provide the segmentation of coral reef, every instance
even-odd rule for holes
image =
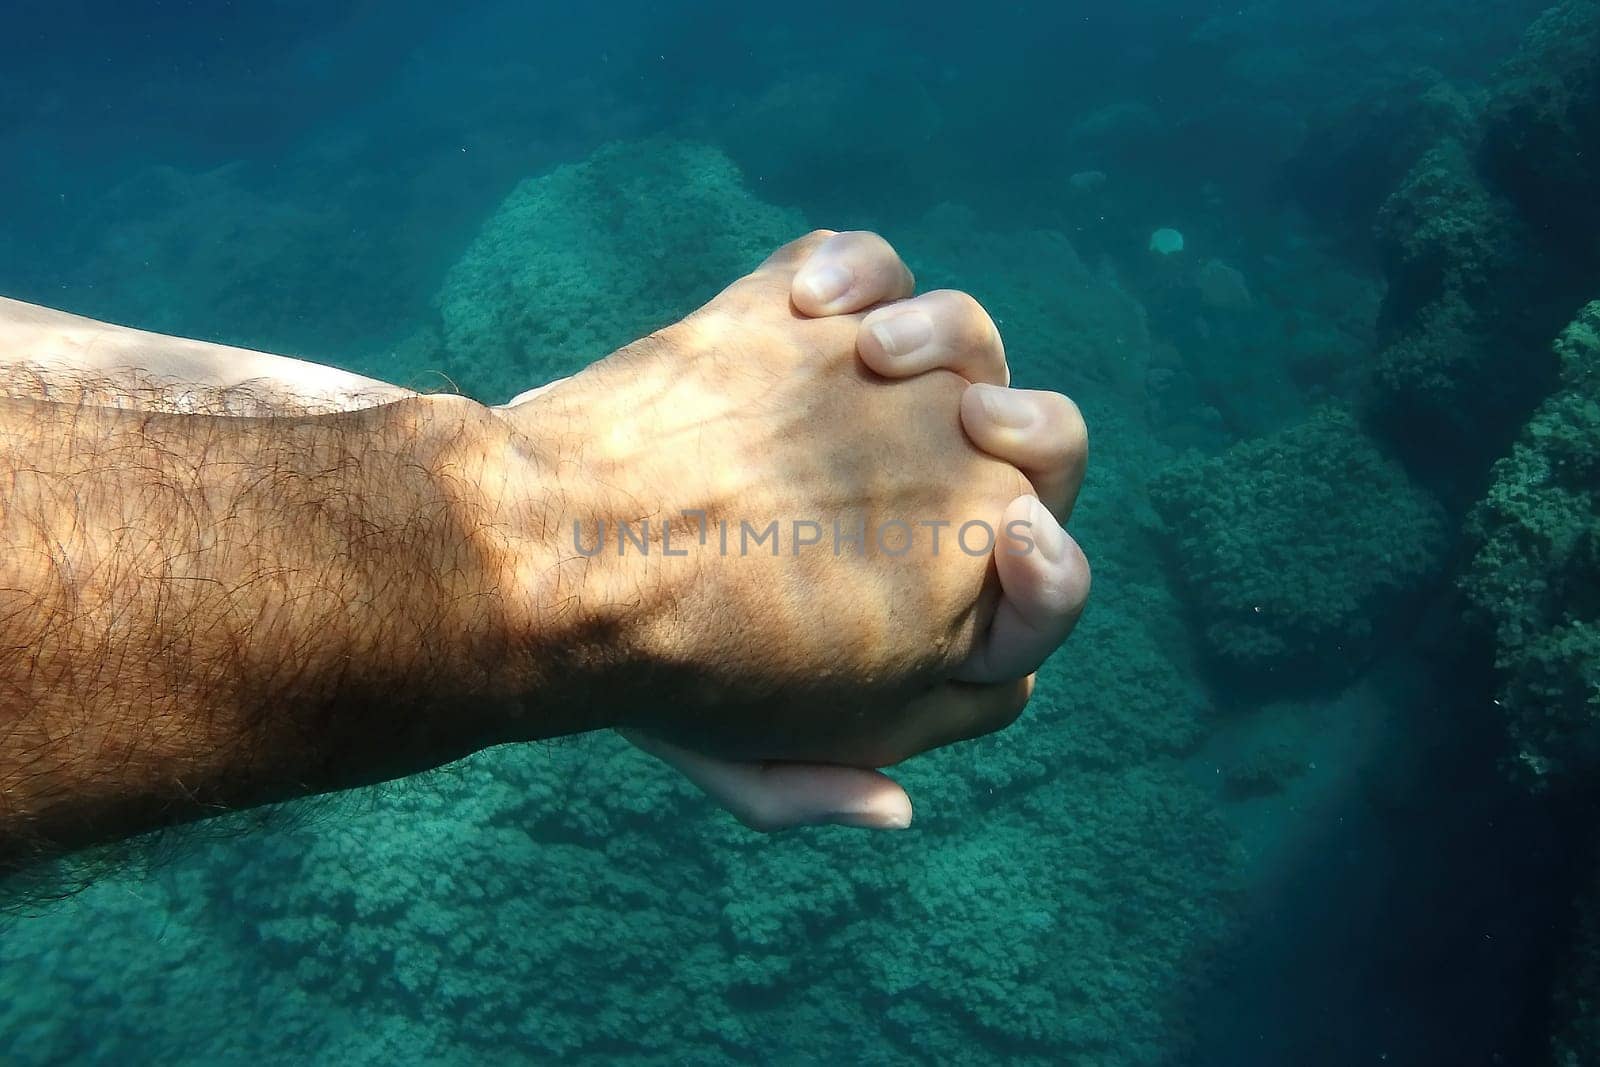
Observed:
[[[1087,1063],[1155,1063],[1170,1048],[1173,1019],[1162,998],[1185,994],[1166,969],[1193,970],[1225,911],[1216,872],[1227,864],[1226,839],[1202,800],[1161,765],[1111,774],[1082,771],[1072,784],[1039,782],[956,822],[959,798],[938,799],[947,816],[913,837],[883,841],[835,831],[781,840],[755,838],[704,811],[692,792],[613,740],[595,739],[551,753],[503,753],[454,771],[442,804],[434,781],[351,826],[276,842],[232,881],[237,907],[257,918],[263,960],[314,995],[406,1015],[432,1004],[449,1043],[491,1052],[514,1047],[535,1058],[606,1053],[625,1062],[747,1062],[793,1051],[849,1058],[862,1033],[889,1019],[880,1061],[900,1063],[976,1048],[1006,1049],[1019,1062],[1049,1062],[1065,1050]],[[936,756],[910,774],[927,797],[965,769]],[[985,760],[1005,764],[1026,756],[990,750]],[[1058,830],[1040,834],[1045,813]]]
[[[1510,736],[1509,770],[1522,783],[1590,796],[1600,759],[1600,483],[1600,303],[1577,310],[1600,289],[1600,152],[1600,5],[1593,0],[1561,0],[1536,17],[1515,55],[1494,73],[1474,132],[1457,132],[1425,155],[1385,205],[1378,230],[1391,285],[1384,311],[1385,347],[1375,363],[1370,400],[1374,424],[1418,473],[1443,489],[1453,507],[1466,511],[1467,562],[1457,581],[1469,608],[1469,627],[1452,635],[1457,646],[1477,649],[1486,633],[1494,672],[1461,696],[1470,715],[1496,714]],[[1593,933],[1600,900],[1591,887],[1576,907],[1578,948],[1552,1002],[1554,1062],[1577,1065],[1600,1058],[1592,1021],[1596,992]],[[1587,818],[1574,848],[1591,850]]]
[[[1547,360],[1522,358],[1527,339],[1507,311],[1527,304],[1525,263],[1528,259],[1523,223],[1477,173],[1469,147],[1450,139],[1427,152],[1384,204],[1377,221],[1378,242],[1389,287],[1381,316],[1386,340],[1372,366],[1369,413],[1376,427],[1414,467],[1430,475],[1480,469],[1502,450],[1511,432],[1506,413],[1526,412],[1550,386],[1551,370]]]
[[[1494,634],[1495,662],[1502,684],[1497,698],[1517,748],[1517,764],[1534,780],[1592,781],[1600,765],[1600,302],[1590,304],[1554,345],[1561,368],[1561,387],[1541,405],[1509,454],[1494,466],[1491,487],[1468,523],[1476,554],[1461,582],[1467,597]]]
[[[1550,8],[1529,29],[1517,54],[1500,69],[1489,86],[1482,123],[1459,123],[1418,161],[1378,214],[1377,240],[1390,286],[1382,314],[1385,342],[1375,362],[1369,405],[1374,424],[1411,466],[1459,504],[1480,488],[1474,476],[1504,451],[1532,408],[1554,387],[1555,369],[1547,342],[1590,291],[1600,267],[1600,218],[1593,194],[1600,171],[1591,147],[1600,139],[1600,7],[1592,0],[1567,0]]]
[[[1403,469],[1384,454],[1344,409],[1324,408],[1306,422],[1269,436],[1240,443],[1217,457],[1190,456],[1161,472],[1152,485],[1152,501],[1170,530],[1176,570],[1210,654],[1238,680],[1276,688],[1322,684],[1351,677],[1368,659],[1383,628],[1404,618],[1406,604],[1438,571],[1447,527],[1438,504],[1410,482]]]
[[[1210,259],[1200,268],[1196,275],[1195,283],[1205,304],[1211,308],[1230,311],[1248,310],[1252,305],[1253,301],[1247,280],[1242,272],[1219,259]]]

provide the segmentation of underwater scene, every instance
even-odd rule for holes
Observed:
[[[904,833],[820,827],[757,834],[612,732],[495,748],[406,780],[218,817],[124,851],[0,917],[0,1064],[1060,1064],[1108,1067],[1370,1064],[1600,1065],[1600,104],[1600,0],[1189,0],[819,3],[289,0],[229,3],[9,0],[0,41],[0,295],[130,326],[315,360],[414,389],[502,403],[686,316],[781,245],[817,228],[882,233],[926,288],[969,291],[999,324],[1015,385],[1069,394],[1090,428],[1088,473],[1069,527],[1095,569],[1089,606],[1015,725],[894,767],[917,809]]]

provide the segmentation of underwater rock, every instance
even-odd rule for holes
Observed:
[[[1380,317],[1382,344],[1371,369],[1367,403],[1373,425],[1415,472],[1431,481],[1471,483],[1508,446],[1522,420],[1554,383],[1554,366],[1546,341],[1560,319],[1549,321],[1561,300],[1513,207],[1483,181],[1469,147],[1449,139],[1426,153],[1380,210],[1376,232],[1388,287]]]
[[[1416,68],[1375,78],[1318,104],[1309,121],[1309,129],[1287,165],[1289,181],[1299,202],[1325,222],[1333,233],[1358,238],[1387,196],[1430,148],[1443,140],[1475,141],[1482,94],[1457,86],[1434,69]]]
[[[1185,247],[1184,237],[1178,230],[1171,228],[1162,228],[1157,230],[1151,235],[1148,246],[1150,251],[1165,256],[1171,256],[1183,251]]]
[[[1402,625],[1410,604],[1437,573],[1447,539],[1442,508],[1367,436],[1347,410],[1326,407],[1303,423],[1271,435],[1242,442],[1216,457],[1191,457],[1169,466],[1151,484],[1152,500],[1169,531],[1176,570],[1204,644],[1218,666],[1240,684],[1264,691],[1287,692],[1348,680],[1376,653],[1382,628]]]
[[[1227,310],[1240,310],[1252,307],[1253,301],[1248,284],[1242,272],[1217,259],[1211,259],[1204,264],[1196,276],[1196,285],[1206,305],[1214,309]]]
[[[1517,55],[1499,70],[1488,94],[1481,134],[1445,137],[1421,158],[1382,207],[1376,231],[1389,288],[1382,315],[1383,346],[1374,365],[1369,410],[1375,427],[1417,472],[1464,506],[1490,463],[1505,452],[1537,403],[1555,387],[1557,370],[1548,342],[1600,281],[1600,55],[1600,0],[1565,0],[1546,11],[1525,34]]]
[[[1062,231],[1051,229],[992,230],[964,205],[942,204],[928,212],[897,244],[925,289],[947,286],[971,290],[1001,327],[1018,381],[1029,378],[1034,387],[1058,389],[1076,395],[1142,400],[1153,346],[1145,309],[1106,265],[1090,266]]]
[[[1517,257],[1515,221],[1509,206],[1496,196],[1476,173],[1468,146],[1453,139],[1440,142],[1423,156],[1384,203],[1378,214],[1376,229],[1378,248],[1392,302],[1408,308],[1419,306],[1453,291],[1476,297],[1486,295],[1507,263]]]
[[[1230,838],[1208,798],[1171,759],[1151,758],[1170,744],[1178,716],[1190,742],[1197,730],[1177,667],[1143,627],[1169,617],[1168,605],[1143,602],[1097,614],[1080,671],[1045,669],[1030,726],[932,753],[903,768],[902,779],[916,796],[939,799],[919,811],[919,832],[896,840],[837,831],[754,836],[708,808],[691,786],[608,734],[547,748],[507,747],[480,754],[414,787],[394,787],[337,822],[258,842],[253,865],[217,864],[199,900],[221,894],[252,920],[270,971],[291,970],[304,994],[346,1008],[428,1015],[452,1041],[492,1059],[511,1046],[529,1060],[643,1057],[665,1046],[681,1061],[718,1064],[774,1062],[760,1051],[805,1049],[842,1063],[859,1062],[860,1033],[882,1034],[883,1063],[964,1061],[963,1050],[1035,1042],[1058,1055],[1004,1061],[1098,1063],[1150,1067],[1179,1059],[1188,1021],[1172,1005],[1190,993],[1197,956],[1217,951],[1229,912]],[[725,1056],[728,1041],[749,1055]]]
[[[1487,111],[1485,154],[1489,174],[1549,242],[1586,271],[1600,270],[1600,0],[1565,0],[1550,7],[1528,30],[1517,54],[1498,71]]]
[[[1097,191],[1103,188],[1108,180],[1105,172],[1097,170],[1075,172],[1069,177],[1068,184],[1073,192],[1081,195]]]
[[[1591,303],[1554,345],[1561,367],[1561,387],[1538,408],[1509,455],[1494,465],[1491,486],[1468,523],[1475,554],[1460,584],[1468,600],[1493,635],[1500,686],[1496,699],[1516,747],[1516,767],[1529,781],[1591,785],[1600,769],[1600,303]]]
[[[1221,774],[1224,793],[1232,799],[1248,799],[1281,793],[1291,783],[1305,774],[1308,768],[1308,761],[1291,743],[1279,741],[1261,744],[1221,767]]]

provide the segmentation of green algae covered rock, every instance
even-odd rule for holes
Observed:
[[[1482,473],[1506,451],[1533,410],[1555,387],[1556,370],[1547,342],[1592,291],[1600,260],[1600,83],[1600,0],[1564,0],[1549,7],[1529,28],[1516,55],[1497,72],[1489,85],[1482,120],[1444,137],[1418,161],[1381,210],[1376,233],[1389,288],[1380,323],[1383,342],[1372,373],[1369,412],[1371,423],[1413,471],[1448,496],[1453,508],[1466,508],[1480,491]]]
[[[1508,252],[1509,212],[1476,175],[1467,146],[1454,139],[1446,139],[1425,153],[1383,205],[1378,216],[1377,233],[1385,274],[1392,291],[1404,294],[1408,303],[1423,303],[1449,292],[1476,293],[1491,285]]]
[[[1550,7],[1530,27],[1517,54],[1497,73],[1488,109],[1486,160],[1497,182],[1553,243],[1591,268],[1600,263],[1600,117],[1600,0],[1565,0]]]
[[[661,139],[606,147],[587,159],[521,182],[493,214],[446,277],[438,299],[443,363],[449,376],[467,393],[498,400],[576,370],[684,316],[809,228],[798,214],[761,201],[749,192],[737,167],[718,149],[701,144]]]
[[[1240,443],[1216,458],[1190,457],[1163,471],[1152,486],[1153,502],[1169,529],[1178,570],[1208,649],[1223,667],[1275,687],[1343,679],[1354,673],[1372,653],[1379,628],[1425,587],[1438,568],[1446,539],[1446,521],[1437,502],[1410,483],[1400,466],[1385,456],[1345,410],[1327,407],[1306,422],[1266,437]]]
[[[1477,552],[1461,583],[1469,600],[1493,632],[1501,684],[1499,699],[1518,750],[1517,760],[1535,780],[1600,766],[1600,303],[1591,303],[1554,345],[1561,369],[1561,386],[1535,413],[1510,454],[1494,466],[1492,485],[1469,521]]]
[[[1543,272],[1529,267],[1530,253],[1524,222],[1477,171],[1472,147],[1448,139],[1424,155],[1380,210],[1376,233],[1388,287],[1381,315],[1382,344],[1371,367],[1367,412],[1374,427],[1413,469],[1448,484],[1467,472],[1481,472],[1507,446],[1519,422],[1553,384],[1553,369],[1541,338],[1523,324]]]

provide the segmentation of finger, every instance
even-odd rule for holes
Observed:
[[[795,275],[791,289],[791,300],[800,314],[815,317],[854,313],[884,302],[904,299],[914,291],[914,278],[892,246],[879,235],[864,230],[833,234],[813,248]]]
[[[1033,688],[1033,678],[1025,677],[993,684],[954,680],[935,687],[910,702],[899,717],[902,726],[862,760],[878,767],[888,766],[926,751],[995,732],[1014,722],[1028,702]]]
[[[991,625],[971,657],[955,674],[960,681],[994,683],[1033,674],[1067,637],[1080,617],[1090,588],[1090,567],[1080,548],[1038,499],[1020,496],[1007,507],[994,554],[1002,595]]]
[[[912,810],[909,798],[900,786],[878,771],[823,764],[729,761],[706,756],[632,730],[620,733],[635,746],[672,766],[715,802],[751,828],[765,833],[806,825],[827,824],[876,829],[904,829],[911,824]]]
[[[1062,394],[1045,391],[1008,389],[981,382],[967,389],[961,403],[962,424],[975,447],[1022,470],[1053,515],[1062,520],[1070,514],[1083,481],[1088,451],[1087,429],[1078,406]]]
[[[996,325],[979,302],[966,293],[952,290],[937,290],[875,310],[862,320],[857,349],[865,365],[886,378],[906,378],[934,369],[949,369],[972,381],[1004,386],[1010,381],[1003,343]]]

